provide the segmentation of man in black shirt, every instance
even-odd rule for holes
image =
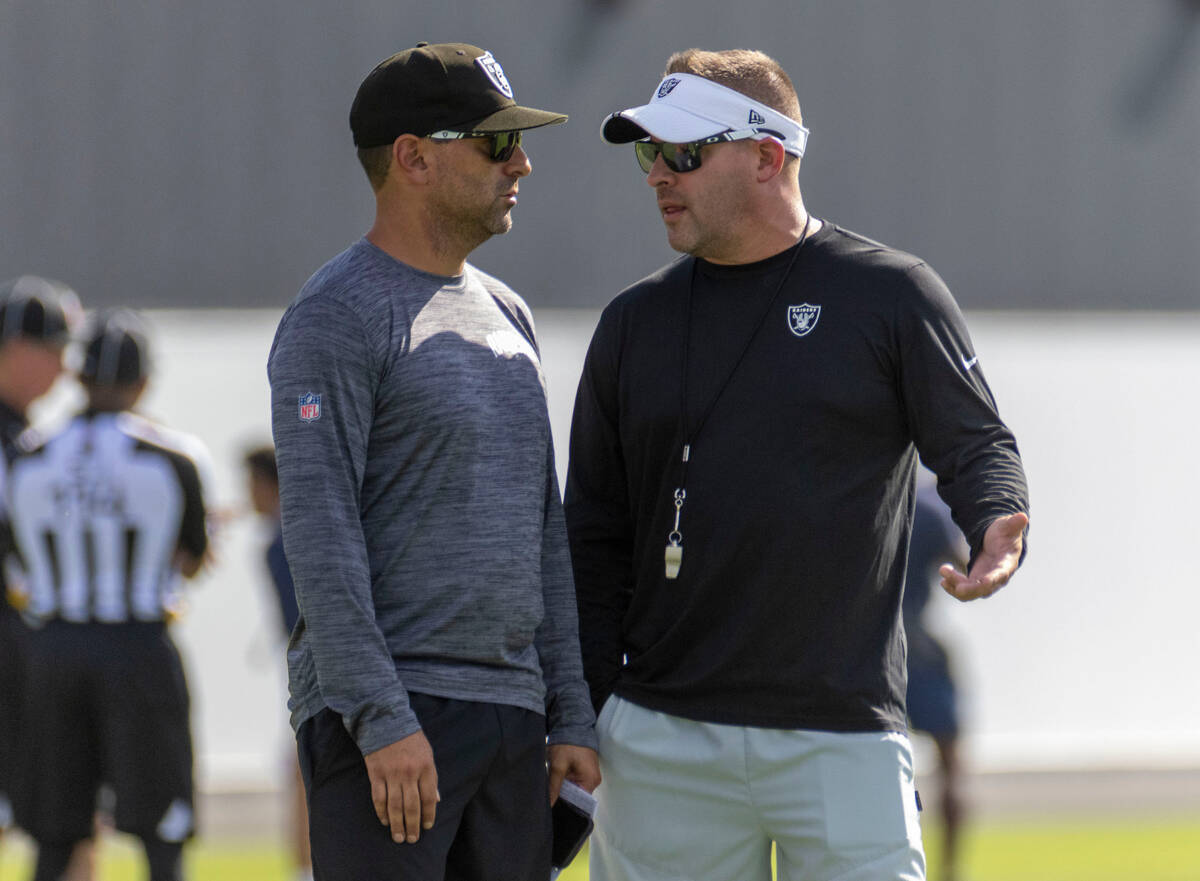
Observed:
[[[924,262],[810,216],[801,197],[797,170],[807,142],[793,85],[779,65],[758,51],[688,52],[675,54],[648,104],[611,115],[603,125],[606,141],[633,144],[657,200],[671,246],[687,255],[621,293],[605,310],[588,351],[575,406],[566,506],[579,600],[585,670],[597,710],[603,775],[591,867],[593,881],[671,877],[745,881],[769,877],[771,843],[776,844],[780,877],[853,881],[925,878],[905,714],[905,646],[900,609],[918,455],[939,476],[939,489],[972,547],[968,571],[942,567],[943,587],[962,601],[988,596],[1009,581],[1022,556],[1028,505],[1024,475],[1014,439],[1000,419],[957,306],[942,281]]]

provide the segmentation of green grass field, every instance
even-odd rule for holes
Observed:
[[[1197,881],[1200,877],[1200,815],[1174,815],[1162,818],[1137,817],[1128,819],[1051,817],[1027,822],[997,821],[971,828],[965,845],[963,878],[967,881]],[[199,841],[188,850],[189,881],[290,881],[285,854],[278,845],[223,844]],[[137,851],[118,836],[108,836],[102,848],[99,881],[140,881],[144,876]],[[0,857],[0,881],[28,881],[29,849],[18,842],[6,845]],[[586,852],[560,877],[565,881],[587,881]],[[938,839],[932,834],[927,842],[931,870],[938,866]]]

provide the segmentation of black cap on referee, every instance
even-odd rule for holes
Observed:
[[[18,337],[51,344],[65,344],[69,339],[72,328],[81,313],[78,297],[71,288],[60,282],[34,275],[24,275],[0,284],[0,343]]]
[[[83,341],[83,359],[78,374],[85,383],[97,387],[117,387],[134,385],[149,376],[151,368],[148,333],[146,325],[140,314],[128,309],[110,309],[97,312],[90,320]]]

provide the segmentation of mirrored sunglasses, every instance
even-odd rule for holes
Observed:
[[[443,130],[427,135],[430,139],[444,141],[467,139],[490,139],[489,158],[495,162],[506,162],[510,160],[522,140],[522,131],[492,132],[458,132]]]
[[[782,138],[777,133],[763,129],[751,128],[752,129],[731,130],[697,141],[682,143],[639,141],[633,144],[639,165],[647,175],[651,170],[657,157],[661,155],[667,168],[677,173],[687,173],[700,168],[702,163],[701,151],[704,146],[723,142],[770,137]]]

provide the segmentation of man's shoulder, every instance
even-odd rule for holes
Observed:
[[[5,436],[4,443],[4,452],[5,458],[10,465],[37,457],[43,457],[50,442],[56,438],[61,431],[54,433],[46,433],[32,427],[26,427],[24,431],[11,438]]]
[[[361,239],[327,261],[309,277],[288,308],[287,315],[302,311],[307,312],[324,308],[341,308],[356,311],[378,298],[380,289],[386,289],[380,280],[387,267],[381,264],[369,243]]]
[[[923,259],[910,253],[841,227],[827,220],[814,241],[814,252],[819,258],[840,264],[847,269],[857,267],[869,272],[885,272],[906,273],[916,268],[927,265]]]
[[[206,466],[209,454],[203,442],[196,436],[170,428],[141,415],[126,411],[120,413],[93,415],[83,414],[74,417],[65,424],[43,435],[31,430],[20,439],[16,462],[44,460],[52,467],[64,456],[71,457],[80,449],[97,443],[109,451],[133,448],[146,451],[201,468]]]
[[[467,262],[465,266],[465,272],[468,282],[473,282],[481,285],[490,291],[520,300],[520,296],[506,283],[497,277],[481,269],[473,263]]]
[[[811,262],[805,265],[823,284],[832,284],[846,297],[856,298],[859,302],[890,311],[898,306],[922,310],[926,308],[944,309],[953,298],[943,280],[923,258],[827,222],[821,239],[815,242]]]
[[[114,427],[142,449],[156,452],[169,456],[180,457],[194,464],[208,456],[208,451],[204,444],[198,437],[169,427],[138,414],[130,412],[124,412],[117,415],[114,421]]]
[[[475,265],[468,262],[465,269],[467,283],[479,285],[495,298],[526,316],[530,316],[530,310],[524,299],[510,286],[499,278],[480,269]]]
[[[74,445],[86,431],[86,421],[80,413],[67,415],[61,420],[37,428],[29,427],[13,441],[15,454],[23,458],[33,455],[40,456]]]
[[[620,312],[658,305],[670,297],[672,292],[683,290],[689,279],[694,259],[686,255],[682,255],[620,291],[609,304],[605,311],[612,313]]]
[[[186,495],[200,501],[214,485],[214,470],[209,450],[199,437],[167,426],[131,412],[122,412],[115,417],[115,428],[132,441],[134,449],[141,455],[153,456],[166,463]]]
[[[269,362],[273,362],[281,347],[287,351],[307,351],[314,345],[353,348],[394,326],[397,308],[404,296],[407,267],[385,255],[364,239],[360,240],[329,260],[308,279],[282,316],[276,331]]]

